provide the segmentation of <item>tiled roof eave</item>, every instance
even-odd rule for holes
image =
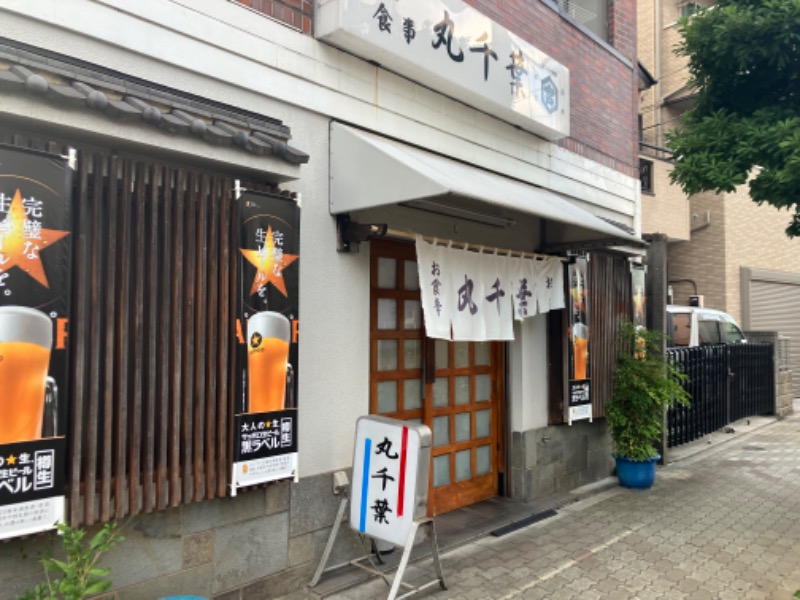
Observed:
[[[28,95],[36,100],[74,109],[90,111],[110,119],[159,130],[165,134],[191,137],[213,146],[231,146],[249,154],[274,157],[292,165],[308,163],[309,155],[289,144],[290,130],[278,120],[217,103],[140,80],[127,80],[124,75],[97,67],[95,72],[88,63],[72,64],[68,57],[55,58],[50,54],[38,54],[29,47],[22,49],[0,38],[0,94],[4,90]]]

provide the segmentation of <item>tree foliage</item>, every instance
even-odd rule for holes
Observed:
[[[785,233],[791,237],[800,235],[800,0],[721,0],[715,5],[681,21],[682,42],[675,52],[687,57],[691,85],[696,93],[696,105],[681,118],[680,125],[667,135],[669,147],[675,152],[676,164],[671,178],[689,195],[704,191],[731,192],[749,180],[750,197],[758,204],[767,203],[790,211],[791,221]]]

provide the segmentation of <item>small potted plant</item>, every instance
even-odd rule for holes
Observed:
[[[645,489],[652,486],[655,476],[655,464],[661,458],[655,446],[661,438],[664,429],[665,411],[672,406],[685,406],[689,404],[690,398],[682,385],[686,378],[676,365],[668,360],[661,347],[662,334],[640,328],[626,321],[621,325],[618,341],[618,350],[614,373],[614,382],[611,400],[606,409],[607,424],[614,444],[617,475],[622,486],[637,489]]]

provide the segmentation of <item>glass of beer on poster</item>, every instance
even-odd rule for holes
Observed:
[[[579,380],[583,380],[587,378],[588,357],[588,327],[581,323],[575,323],[572,328],[573,340],[574,379]]]
[[[18,306],[2,306],[0,310],[0,416],[0,444],[41,439],[46,402],[55,404],[55,382],[48,374],[53,334],[51,318],[37,309]],[[50,406],[51,412],[56,409]]]
[[[293,375],[292,365],[288,363],[291,338],[291,321],[281,313],[270,311],[263,311],[253,315],[248,321],[247,329],[248,351],[248,413],[257,413],[281,410],[286,407],[287,384],[291,390]]]

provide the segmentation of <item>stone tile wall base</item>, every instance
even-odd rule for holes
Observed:
[[[312,578],[325,546],[341,499],[332,493],[332,473],[302,479],[296,484],[287,481],[268,485],[264,488],[240,492],[236,498],[223,498],[139,516],[123,522],[125,540],[104,557],[101,564],[112,569],[110,578],[115,584],[101,600],[148,600],[177,595],[195,595],[211,599],[234,600],[273,598],[303,589]],[[0,544],[0,600],[12,600],[44,579],[37,557],[52,547],[59,558],[59,540],[53,532]],[[366,553],[358,536],[344,523],[329,564],[340,564]],[[92,535],[98,527],[90,527],[88,535]]]
[[[575,423],[571,426],[563,425],[548,427],[521,432],[514,432],[512,436],[511,493],[512,498],[528,501],[540,499],[552,494],[566,492],[581,486],[598,481],[610,475],[613,471],[612,445],[604,420],[592,423],[584,422]]]

